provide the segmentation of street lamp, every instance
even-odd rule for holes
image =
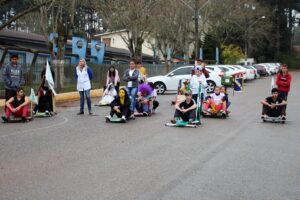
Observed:
[[[195,53],[194,57],[195,61],[198,60],[198,46],[199,30],[199,25],[200,13],[199,13],[210,1],[211,0],[207,0],[199,9],[199,4],[198,0],[195,0],[195,6],[194,8],[188,4],[188,3],[183,0],[181,0],[182,3],[192,11],[194,12],[193,20],[195,20],[195,37],[194,35],[195,43]]]

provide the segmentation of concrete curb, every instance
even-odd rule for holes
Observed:
[[[68,93],[64,93],[58,94],[55,98],[56,103],[60,103],[68,101],[75,101],[79,100],[80,97],[78,92],[70,92]],[[91,92],[90,94],[92,98],[96,98],[102,96],[103,94],[103,89],[97,89],[95,90],[91,90]],[[0,107],[4,107],[5,105],[5,101],[4,99],[0,99]]]

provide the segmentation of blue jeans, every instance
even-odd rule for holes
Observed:
[[[126,87],[126,90],[130,98],[131,102],[130,106],[130,110],[133,114],[134,111],[136,99],[137,91],[138,93],[138,88],[136,87]]]
[[[84,112],[84,105],[85,101],[84,100],[84,95],[86,98],[87,104],[89,112],[91,112],[91,101],[90,94],[90,90],[87,90],[83,91],[79,91],[80,97],[80,112]]]

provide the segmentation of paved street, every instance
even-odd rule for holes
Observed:
[[[243,94],[230,94],[231,106],[231,117],[225,120],[219,119],[203,119],[203,125],[195,129],[165,127],[164,123],[168,122],[172,117],[174,110],[170,103],[174,98],[173,94],[159,96],[160,106],[156,114],[149,118],[139,118],[126,124],[106,124],[103,117],[108,114],[108,108],[93,108],[96,116],[76,116],[80,107],[58,107],[59,115],[49,119],[36,119],[30,123],[22,124],[0,124],[0,200],[16,200],[20,199],[37,200],[48,199],[63,200],[68,199],[77,200],[134,200],[238,200],[243,199],[264,200],[268,199],[277,200],[300,200],[300,128],[299,105],[300,93],[296,88],[300,83],[300,72],[293,72],[292,91],[289,97],[288,113],[288,122],[284,124],[265,124],[260,121],[261,104],[258,102],[270,93],[271,78],[264,78],[247,83]]]

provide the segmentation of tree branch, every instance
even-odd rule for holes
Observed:
[[[10,24],[23,16],[36,10],[43,6],[48,4],[52,2],[54,0],[49,0],[45,2],[35,6],[31,7],[30,7],[22,12],[14,16],[5,23],[0,26],[0,31]]]

